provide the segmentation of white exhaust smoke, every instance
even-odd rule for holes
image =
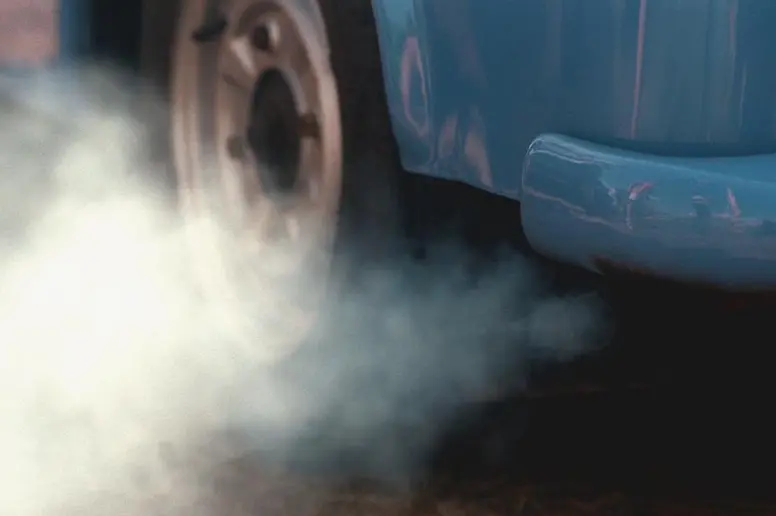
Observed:
[[[56,77],[5,84],[0,91],[0,284],[0,514],[22,516],[129,514],[209,514],[208,495],[188,464],[192,448],[216,443],[214,435],[229,435],[230,454],[260,449],[272,457],[314,457],[329,445],[335,450],[353,448],[373,474],[405,475],[416,471],[432,438],[458,405],[510,370],[523,374],[532,359],[572,359],[592,344],[588,338],[599,323],[596,307],[587,300],[561,298],[542,303],[529,266],[512,260],[479,282],[471,282],[457,265],[458,252],[430,267],[398,260],[394,269],[379,271],[356,288],[346,288],[331,303],[317,333],[298,356],[281,360],[298,323],[277,308],[300,289],[300,275],[292,285],[274,278],[272,264],[283,261],[283,250],[264,246],[253,260],[256,266],[229,291],[240,295],[212,295],[201,288],[201,268],[194,267],[187,232],[194,230],[220,250],[237,254],[246,252],[214,219],[182,222],[158,192],[153,174],[162,174],[143,151],[143,127],[132,118],[127,99],[111,75],[87,74],[92,79],[76,88]],[[211,271],[223,281],[236,275],[222,268],[229,258]],[[304,277],[302,288],[320,288],[319,279]],[[526,316],[516,322],[508,316],[516,305]]]

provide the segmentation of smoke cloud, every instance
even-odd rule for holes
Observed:
[[[462,406],[500,382],[521,382],[535,361],[570,360],[593,346],[600,319],[597,305],[589,298],[547,298],[530,265],[511,256],[494,265],[489,273],[475,277],[466,272],[464,251],[448,245],[422,264],[398,257],[382,270],[371,271],[356,285],[338,285],[311,329],[297,303],[307,294],[328,287],[319,275],[300,272],[291,277],[280,271],[293,250],[258,242],[247,246],[217,213],[183,221],[160,188],[165,170],[145,152],[149,128],[132,115],[126,78],[102,71],[8,81],[0,84],[0,384],[0,509],[1,515],[210,514],[209,493],[197,464],[255,453],[268,463],[332,461],[370,475],[410,478],[421,473],[428,446]]]

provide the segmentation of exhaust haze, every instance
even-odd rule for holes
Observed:
[[[211,453],[223,459],[260,449],[269,460],[314,461],[323,456],[378,477],[413,478],[422,475],[425,452],[462,403],[488,389],[497,378],[523,379],[534,362],[570,360],[589,349],[601,322],[597,304],[590,298],[546,298],[528,262],[507,258],[484,277],[472,278],[463,266],[465,252],[450,245],[427,263],[417,264],[399,256],[385,269],[372,271],[357,285],[342,285],[329,298],[312,336],[298,353],[288,353],[301,328],[295,302],[304,294],[324,288],[322,278],[302,271],[290,278],[278,272],[289,259],[289,248],[240,240],[218,214],[182,221],[158,187],[165,171],[143,151],[148,127],[133,119],[127,79],[102,70],[0,84],[0,210],[0,457],[0,514],[20,516],[139,514],[215,515],[207,501],[212,494],[198,472]],[[211,253],[206,263],[193,258],[197,249]]]

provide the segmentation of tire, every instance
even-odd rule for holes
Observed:
[[[317,38],[309,48],[302,44],[308,65],[316,79],[311,88],[317,88],[317,128],[320,148],[334,149],[322,166],[329,178],[325,188],[324,229],[325,267],[320,273],[330,278],[327,284],[329,294],[346,279],[350,283],[359,270],[367,270],[400,249],[403,231],[400,206],[403,176],[391,127],[384,93],[381,62],[371,2],[360,0],[257,0],[247,3],[258,9],[279,9],[306,38]],[[202,184],[211,189],[214,182],[209,151],[215,147],[218,155],[226,146],[218,133],[214,106],[222,97],[213,79],[224,39],[241,33],[217,21],[220,0],[145,0],[141,41],[141,70],[146,79],[156,86],[172,108],[168,123],[174,188],[185,213],[208,211],[198,197]],[[238,196],[245,197],[242,187],[237,186]],[[226,205],[233,205],[234,198],[226,198]]]

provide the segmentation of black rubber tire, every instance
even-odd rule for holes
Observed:
[[[346,270],[353,271],[355,263],[388,256],[402,246],[407,218],[403,216],[402,206],[408,191],[388,113],[375,20],[371,2],[362,0],[318,0],[329,38],[331,64],[336,80],[340,104],[343,145],[343,172],[339,219],[334,254],[346,260],[335,260],[335,268],[347,262]],[[181,0],[144,0],[140,49],[140,70],[144,78],[158,89],[162,98],[169,100],[171,66],[176,27],[181,7]]]
[[[142,94],[137,101],[136,113],[141,117],[148,134],[147,138],[149,157],[155,165],[152,169],[155,177],[147,179],[160,185],[161,194],[165,195],[171,204],[177,203],[177,182],[172,157],[171,118],[170,113],[166,108],[169,104],[170,96],[172,55],[175,31],[181,0],[142,0],[136,60],[135,66],[139,73],[144,86]]]
[[[401,200],[404,196],[401,164],[388,113],[375,20],[371,2],[360,0],[318,0],[326,24],[330,47],[331,64],[336,78],[340,103],[344,158],[339,242],[356,242],[360,249],[384,253],[397,242],[401,230],[400,215]]]
[[[163,95],[169,94],[171,63],[175,33],[181,2],[180,0],[143,0],[141,19],[139,54],[139,67],[141,75],[147,81]]]

